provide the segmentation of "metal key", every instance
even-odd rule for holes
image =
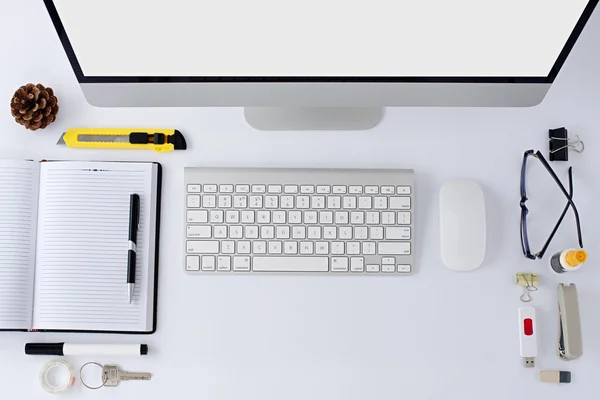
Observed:
[[[118,385],[121,380],[151,380],[151,373],[136,373],[123,371],[119,370],[118,365],[104,365],[102,371],[102,379],[105,386],[113,387]]]

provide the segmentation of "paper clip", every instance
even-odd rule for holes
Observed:
[[[520,297],[521,302],[530,302],[532,299],[530,293],[538,290],[539,280],[538,275],[534,273],[520,273],[522,272],[516,274],[517,281],[516,282],[517,285],[523,287],[523,293]]]
[[[565,127],[561,128],[549,130],[549,155],[550,161],[568,161],[568,151],[572,150],[582,154],[585,148],[584,142],[580,139],[579,135],[569,137],[567,130]]]

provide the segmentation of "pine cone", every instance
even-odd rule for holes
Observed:
[[[23,125],[30,130],[43,129],[56,120],[56,114],[59,112],[58,101],[51,88],[46,88],[40,84],[35,85],[31,83],[19,88],[15,93],[11,102],[11,112],[17,123]]]

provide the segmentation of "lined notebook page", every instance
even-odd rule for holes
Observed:
[[[38,233],[33,326],[38,329],[113,331],[150,331],[152,324],[151,304],[154,290],[155,218],[156,214],[156,165],[148,163],[68,162],[49,162],[41,164]],[[133,302],[128,304],[126,279],[130,197],[131,192],[139,194],[141,202],[141,212],[137,243],[136,281]]]
[[[35,252],[35,246],[39,173],[39,163],[31,161],[22,161],[0,160],[0,329],[31,329]]]

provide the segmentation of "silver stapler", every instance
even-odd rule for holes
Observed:
[[[558,351],[559,357],[564,360],[571,360],[579,358],[583,353],[582,337],[579,308],[577,289],[573,283],[567,285],[560,283],[558,286],[558,310],[559,314]]]

